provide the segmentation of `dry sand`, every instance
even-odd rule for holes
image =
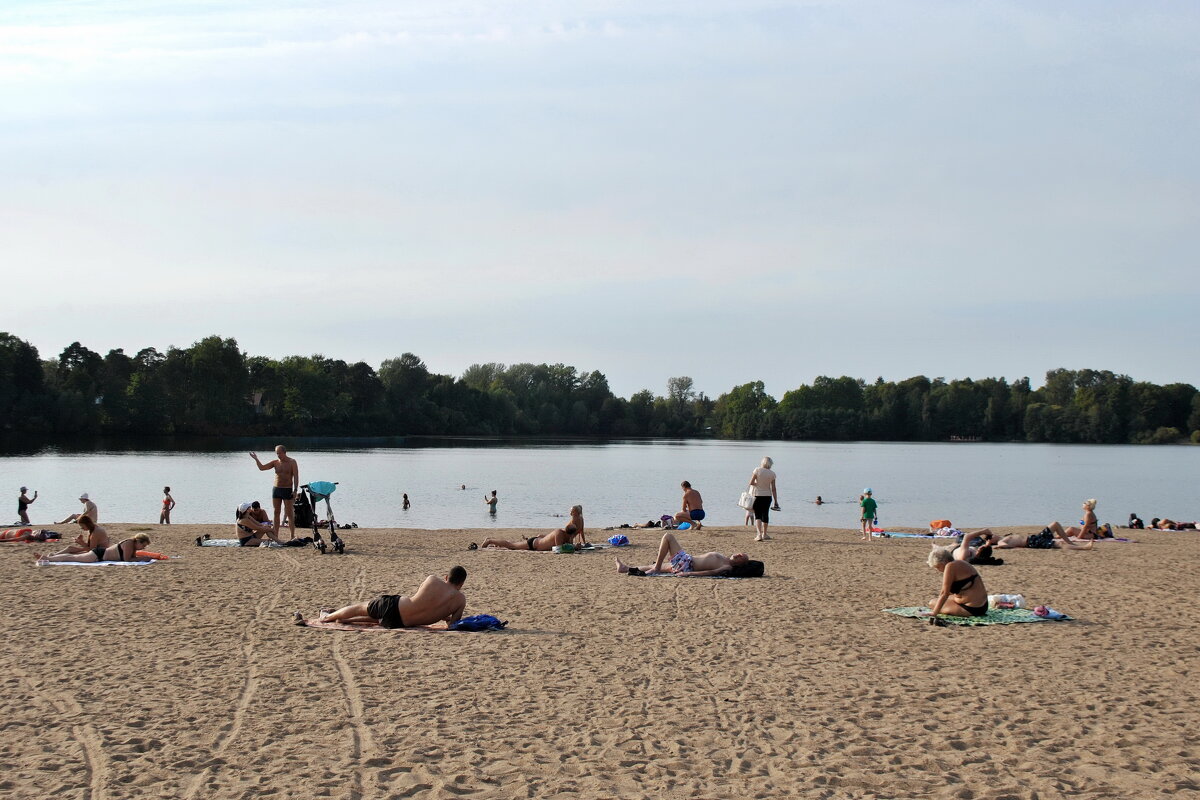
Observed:
[[[1200,796],[1197,590],[1200,585],[1200,534],[1136,532],[1139,544],[1105,543],[1092,552],[1008,551],[1005,566],[981,568],[990,592],[1019,592],[1078,617],[1078,622],[943,629],[879,612],[886,606],[922,604],[937,591],[938,575],[924,564],[927,541],[895,539],[866,545],[850,530],[776,528],[774,541],[756,545],[745,528],[682,533],[690,551],[747,551],[767,562],[767,579],[735,581],[617,576],[609,553],[466,552],[484,531],[349,531],[350,554],[322,556],[313,551],[195,548],[199,533],[228,537],[232,526],[108,526],[114,538],[148,527],[155,549],[183,558],[149,567],[35,567],[36,544],[0,546],[0,569],[12,609],[0,622],[4,675],[0,792],[5,798],[363,798],[448,797],[711,798],[1139,798]],[[505,633],[361,634],[296,628],[290,614],[391,592],[411,592],[427,573],[443,574],[456,562],[468,568],[468,613],[493,613],[511,622]],[[652,561],[658,533],[647,531],[620,553],[636,562]]]

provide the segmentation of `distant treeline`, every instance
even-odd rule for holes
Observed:
[[[691,377],[670,377],[662,397],[644,389],[625,399],[614,395],[604,374],[558,364],[475,364],[458,377],[434,374],[411,352],[383,362],[378,370],[363,362],[351,364],[317,355],[274,359],[243,354],[235,340],[210,336],[187,348],[143,349],[131,356],[119,348],[102,356],[75,342],[53,359],[42,360],[34,346],[7,333],[0,333],[0,426],[9,433],[183,435],[537,435],[715,437],[747,439],[941,441],[956,438],[1002,441],[1117,443],[1169,443],[1188,437],[1200,442],[1200,396],[1191,384],[1156,385],[1106,371],[1057,369],[1047,373],[1043,387],[1032,389],[1029,379],[943,380],[918,376],[899,382],[823,377],[788,392],[778,401],[767,394],[761,381],[735,387],[713,400],[695,391]]]

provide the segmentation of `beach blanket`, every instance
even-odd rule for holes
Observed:
[[[678,578],[683,576],[673,572],[659,572],[657,573],[644,573],[640,575],[633,575],[633,577],[665,577]],[[726,575],[712,575],[710,576],[695,576],[702,579],[740,580],[753,580],[753,578],[745,577],[737,577]],[[695,579],[691,577],[687,579]]]
[[[944,534],[940,533],[934,534],[928,534],[901,532],[876,532],[872,534],[876,538],[905,538],[934,539],[955,538],[956,534]]]
[[[939,615],[938,619],[950,625],[967,626],[999,625],[1006,624],[1059,621],[1046,617],[1038,617],[1032,610],[1023,608],[1005,609],[998,609],[992,608],[983,617],[958,617],[943,615]],[[883,609],[885,612],[904,617],[925,619],[930,609],[926,607],[899,607]],[[1071,620],[1071,616],[1066,616],[1062,619]]]
[[[385,628],[375,623],[364,623],[360,624],[341,622],[325,622],[315,619],[303,621],[303,624],[295,623],[299,627],[327,630],[365,632],[403,633],[410,632],[434,633],[447,632],[483,632],[484,629],[465,626],[460,630],[440,626],[418,626],[399,628]],[[488,630],[498,630],[508,623],[500,623],[500,627],[489,628]]]
[[[314,619],[304,620],[303,624],[296,623],[297,627],[301,627],[325,630],[394,633],[419,632],[449,632],[448,628],[442,627],[419,626],[400,628],[386,628],[374,623],[355,624],[342,622],[325,622]]]
[[[200,546],[205,547],[241,547],[240,539],[208,539],[200,541]]]
[[[133,561],[129,562],[123,561],[76,562],[48,562],[36,564],[38,566],[69,566],[86,567],[109,566],[147,566],[163,562],[159,560],[152,560],[148,561]]]

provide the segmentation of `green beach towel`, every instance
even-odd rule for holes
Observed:
[[[1023,608],[1011,609],[998,609],[992,608],[983,617],[960,617],[944,615],[939,615],[938,619],[949,625],[970,626],[975,626],[1058,621],[1049,618],[1036,616],[1032,610]],[[885,612],[904,617],[925,619],[930,609],[926,607],[898,607],[884,609]],[[1062,619],[1071,620],[1071,616],[1067,616]]]

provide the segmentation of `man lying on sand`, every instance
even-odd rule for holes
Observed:
[[[642,567],[629,566],[616,558],[617,571],[621,574],[641,575],[670,572],[682,577],[703,577],[722,576],[737,577],[748,574],[748,568],[762,562],[752,562],[745,553],[739,553],[728,556],[715,552],[710,552],[697,556],[690,555],[684,551],[673,533],[665,533],[661,539],[657,561],[653,565]],[[669,558],[670,569],[663,569]]]
[[[1068,537],[1070,529],[1065,530],[1056,522],[1045,528],[1040,532],[1035,534],[1010,534],[993,543],[995,549],[1017,549],[1021,548],[1040,549],[1056,549],[1089,550],[1093,548],[1093,542],[1089,541],[1086,545],[1073,543]]]
[[[465,608],[466,598],[461,589],[467,577],[466,570],[461,566],[454,566],[443,579],[433,575],[427,577],[412,597],[397,595],[381,595],[367,602],[349,605],[335,611],[322,611],[317,621],[324,622],[339,622],[355,624],[377,624],[385,628],[401,628],[427,625],[440,621],[452,624],[460,619]],[[298,610],[295,615],[296,625],[304,625],[305,621]]]

